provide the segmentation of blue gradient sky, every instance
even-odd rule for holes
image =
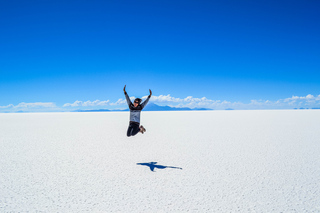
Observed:
[[[220,1],[190,1],[144,0],[132,1],[63,0],[16,1],[2,0],[0,6],[0,107],[12,104],[42,102],[52,102],[60,107],[67,103],[72,103],[77,100],[81,101],[108,100],[114,102],[123,97],[122,87],[126,84],[129,95],[140,97],[148,94],[148,88],[152,89],[155,96],[168,95],[178,98],[190,96],[200,98],[205,97],[211,100],[226,100],[232,102],[248,103],[252,100],[269,100],[274,101],[295,96],[320,95],[320,2],[315,0],[303,1],[288,0],[266,1],[249,0],[245,1],[232,0]]]

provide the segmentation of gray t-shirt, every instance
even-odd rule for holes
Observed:
[[[126,98],[128,106],[129,106],[130,112],[130,121],[138,123],[140,123],[140,117],[141,111],[147,104],[150,98],[150,96],[148,96],[148,98],[142,103],[136,107],[135,108],[129,97],[127,93],[125,93]]]

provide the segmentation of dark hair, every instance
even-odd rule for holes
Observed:
[[[143,99],[137,98],[133,101],[135,102],[139,102],[137,103],[140,104],[142,100]]]

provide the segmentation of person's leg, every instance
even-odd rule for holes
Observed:
[[[133,128],[132,126],[133,129],[131,135],[133,136],[136,135],[139,131],[140,133],[140,129],[139,124],[132,123]]]
[[[132,136],[133,127],[130,123],[127,131],[127,135],[128,137]]]

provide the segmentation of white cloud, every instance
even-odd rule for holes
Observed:
[[[82,104],[82,106],[107,106],[109,104],[109,100],[105,101],[95,100],[97,101],[90,102],[92,101],[87,101]]]
[[[34,112],[35,111],[54,111],[58,109],[59,109],[54,102],[42,102],[28,103],[22,102],[16,105],[10,104],[6,106],[0,106],[0,110],[7,112],[26,111]]]
[[[72,103],[67,103],[62,106],[64,107],[74,107],[81,106],[82,105],[82,101],[77,101],[79,100],[75,101],[75,102],[71,104]]]
[[[91,101],[89,100],[84,102],[82,101],[78,101],[78,100],[73,103],[67,103],[62,106],[65,107],[82,107],[103,106],[108,106],[110,101],[109,100],[105,101],[95,100],[96,101]]]
[[[316,96],[316,97],[310,94],[306,95],[308,96],[303,96],[301,97],[297,96],[293,96],[290,98],[283,99],[283,102],[286,103],[287,103],[292,106],[297,105],[297,107],[300,107],[304,105],[307,107],[309,106],[313,107],[319,107],[320,101],[320,95]]]
[[[114,103],[110,103],[110,105],[114,106],[115,105],[122,105],[126,104],[126,100],[124,99],[118,99],[118,101]]]
[[[320,95],[316,96],[310,94],[302,97],[297,96],[293,96],[290,98],[280,99],[275,101],[265,100],[252,100],[248,103],[236,102],[232,102],[224,100],[223,101],[219,100],[212,100],[205,97],[200,98],[196,98],[191,96],[184,98],[178,98],[172,97],[170,94],[168,95],[152,96],[150,101],[160,105],[164,105],[165,104],[170,106],[179,107],[199,108],[222,109],[230,108],[237,109],[284,109],[301,108],[299,107],[307,108],[320,107]],[[146,96],[142,98],[148,98]]]
[[[0,106],[0,108],[4,109],[13,108],[53,108],[57,106],[54,103],[50,102],[42,102],[28,103],[22,102],[17,105],[10,104],[6,106]]]
[[[13,108],[15,106],[12,104],[10,104],[6,106],[0,106],[0,109],[4,109]]]
[[[16,108],[52,108],[57,106],[54,103],[50,102],[42,102],[28,103],[22,102],[17,105],[13,107]]]
[[[182,101],[182,99],[178,98],[171,97],[169,93],[168,95],[152,96],[150,100],[151,101],[155,102],[162,103],[172,102],[177,103]],[[149,96],[145,96],[143,97],[141,98],[144,99],[145,99]]]

